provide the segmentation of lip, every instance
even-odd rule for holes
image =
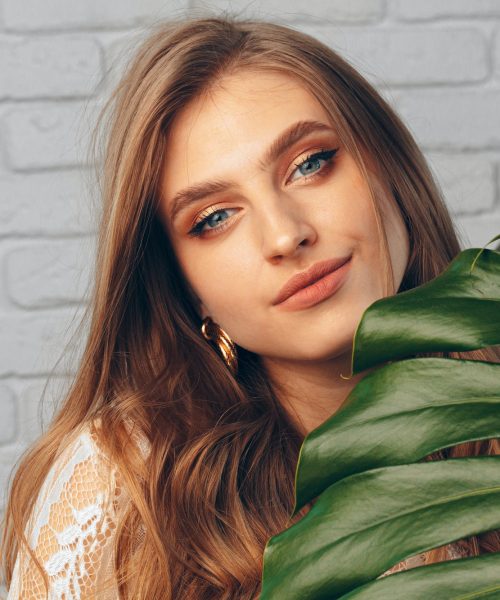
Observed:
[[[351,262],[352,254],[344,257],[337,258],[315,263],[307,270],[293,276],[281,289],[272,304],[284,308],[295,309],[306,308],[314,305],[332,295],[338,288],[342,284]]]

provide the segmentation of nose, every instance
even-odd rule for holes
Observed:
[[[306,208],[297,206],[287,194],[275,194],[266,197],[265,205],[261,209],[258,222],[261,235],[264,257],[272,263],[278,262],[285,257],[294,255],[299,247],[307,245],[312,245],[316,242],[317,232],[308,219],[306,213]]]

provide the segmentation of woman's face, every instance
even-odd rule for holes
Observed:
[[[244,71],[227,77],[208,96],[194,100],[177,116],[169,133],[161,186],[161,213],[182,271],[201,304],[201,317],[209,316],[221,326],[235,343],[264,357],[289,360],[327,360],[350,351],[355,330],[364,310],[376,300],[384,296],[386,287],[376,220],[368,187],[353,159],[341,145],[322,105],[295,78],[282,74]],[[318,262],[352,255],[335,293],[312,305],[303,307],[272,303],[279,291],[291,277]],[[396,289],[400,284],[408,259],[408,236],[399,212],[387,200],[381,208],[387,233]],[[197,194],[197,199],[181,206],[173,217],[174,197],[190,186],[201,187],[215,180],[219,184],[210,195]],[[286,145],[276,145],[276,140],[299,121],[322,122],[323,129],[305,128]]]

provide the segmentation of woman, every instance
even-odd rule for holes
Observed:
[[[103,208],[87,344],[72,387],[50,427],[25,456],[14,477],[7,510],[2,552],[10,598],[44,598],[44,583],[54,598],[121,597],[139,599],[258,598],[264,545],[269,538],[290,525],[295,467],[303,437],[335,412],[363,375],[349,376],[353,334],[364,310],[377,299],[421,284],[440,274],[461,249],[450,216],[420,150],[399,118],[368,83],[334,51],[301,32],[273,23],[227,17],[207,17],[160,24],[142,45],[103,112],[110,115],[102,177]],[[392,569],[500,549],[496,530],[413,557]],[[459,445],[428,456],[426,460],[497,452],[497,439]],[[494,349],[447,355],[498,361],[500,354]]]

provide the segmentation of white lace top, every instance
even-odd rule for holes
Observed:
[[[117,524],[129,501],[117,470],[107,459],[90,427],[86,426],[72,436],[52,466],[38,496],[26,533],[30,546],[45,569],[49,582],[49,592],[47,597],[42,577],[26,551],[18,554],[8,595],[6,600],[78,600],[94,598],[96,587],[111,578],[112,586],[104,593],[99,593],[99,600],[119,600],[113,572],[114,557],[113,542]],[[419,554],[397,564],[384,573],[380,577],[425,563],[425,554]],[[450,543],[447,548],[450,559],[462,557],[459,548]],[[147,453],[147,446],[142,437],[138,442],[142,451]]]
[[[118,471],[107,459],[89,425],[85,425],[69,439],[53,464],[42,486],[25,532],[28,541],[45,570],[49,581],[49,591],[46,595],[43,579],[28,553],[23,549],[18,553],[8,594],[6,600],[70,600],[94,598],[95,587],[111,577],[112,586],[98,595],[99,600],[114,600],[119,598],[113,573],[113,540],[117,524],[127,505],[128,498],[120,479]],[[144,453],[148,448],[142,439],[138,444]]]

